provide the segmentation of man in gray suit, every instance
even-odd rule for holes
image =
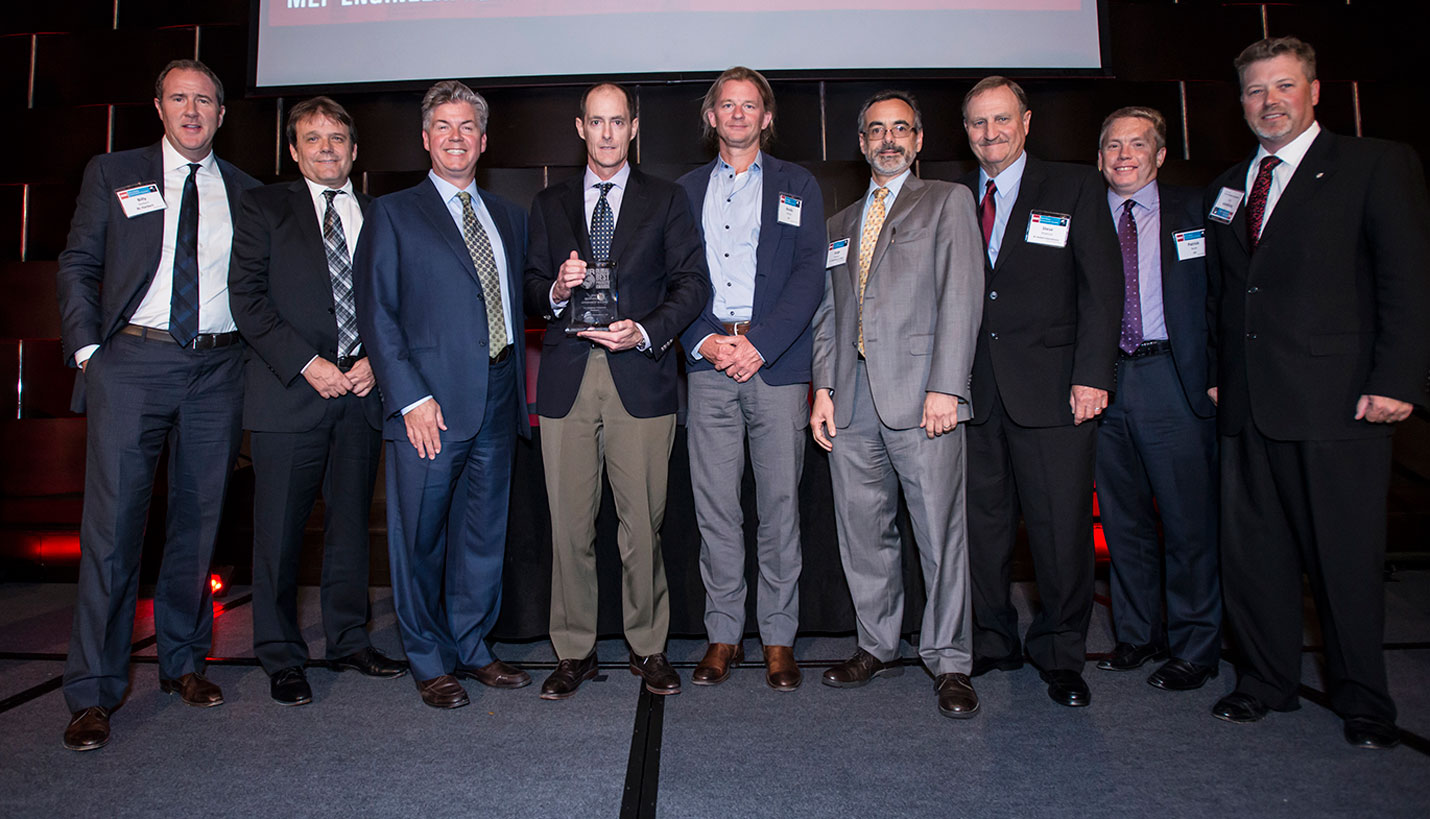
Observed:
[[[967,675],[971,668],[971,631],[964,498],[964,427],[959,423],[973,416],[967,390],[980,315],[981,245],[972,196],[966,189],[939,181],[923,181],[909,172],[923,139],[921,117],[913,97],[900,91],[883,91],[866,101],[859,115],[859,142],[873,173],[867,195],[829,219],[829,285],[814,322],[812,431],[818,445],[829,451],[841,558],[856,612],[859,648],[852,658],[825,671],[822,682],[835,687],[861,686],[876,676],[902,673],[899,651],[903,607],[901,539],[894,523],[900,486],[906,497],[927,591],[919,648],[920,658],[935,676],[939,711],[947,717],[970,718],[980,705]]]

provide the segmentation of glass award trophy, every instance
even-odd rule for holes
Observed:
[[[603,330],[620,319],[617,301],[615,262],[610,261],[593,263],[587,266],[585,278],[581,286],[572,290],[568,306],[571,318],[565,330],[565,335],[572,336],[587,330]]]

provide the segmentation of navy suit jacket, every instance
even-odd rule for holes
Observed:
[[[1207,318],[1206,314],[1207,274],[1204,256],[1178,261],[1175,234],[1203,228],[1202,196],[1200,190],[1166,185],[1158,182],[1160,205],[1160,245],[1163,310],[1175,367],[1188,405],[1197,417],[1210,418],[1215,414],[1215,408],[1206,392],[1209,369]]]
[[[334,363],[339,355],[336,313],[324,241],[308,185],[303,179],[265,186],[245,192],[236,216],[229,279],[230,306],[236,323],[247,345],[245,371],[244,427],[253,431],[300,432],[314,429],[323,419],[327,401],[302,377],[302,370],[315,355]],[[375,389],[362,399],[364,413],[372,427],[381,428],[382,416],[379,391]],[[373,200],[365,194],[354,192],[361,209],[366,214]]]
[[[86,166],[65,250],[60,254],[57,281],[62,327],[62,353],[67,364],[74,367],[74,353],[89,344],[103,344],[127,323],[152,283],[161,257],[165,210],[155,210],[129,219],[125,214],[115,191],[153,181],[163,193],[162,145],[158,142],[148,147],[94,156]],[[232,214],[237,214],[242,191],[259,185],[258,181],[222,159],[217,160]],[[72,408],[76,413],[85,411],[83,372],[77,375]]]
[[[382,393],[385,439],[405,441],[408,437],[401,410],[430,394],[439,403],[447,428],[442,438],[462,441],[476,436],[481,429],[486,401],[489,359],[487,317],[483,292],[464,240],[430,177],[414,187],[378,198],[368,210],[353,262],[359,331]],[[519,395],[525,382],[521,279],[527,239],[527,216],[512,203],[479,188],[479,193],[497,228],[506,257],[507,278],[516,335],[512,340]],[[524,402],[519,402],[512,422],[523,436],[529,436],[529,420]]]
[[[800,166],[763,154],[761,219],[756,256],[755,284],[752,315],[747,338],[765,360],[758,374],[767,384],[779,386],[811,381],[812,318],[823,297],[827,240],[822,195],[812,174]],[[700,341],[710,333],[725,335],[721,320],[712,314],[713,294],[701,315],[681,336],[690,372],[714,368],[708,361],[693,358]],[[687,194],[692,215],[703,235],[703,209],[710,178],[717,159],[677,180]],[[777,217],[780,194],[790,194],[802,199],[800,227],[780,223]]]
[[[701,240],[683,190],[672,182],[649,176],[632,166],[609,251],[615,264],[620,315],[639,322],[651,340],[649,351],[627,350],[607,356],[611,373],[625,410],[634,417],[654,417],[677,412],[677,358],[664,355],[709,301],[709,278]],[[584,209],[583,173],[539,192],[531,210],[531,238],[525,282],[527,312],[547,319],[537,390],[537,411],[542,417],[565,417],[575,402],[592,345],[587,340],[564,335],[572,310],[553,316],[548,295],[561,264],[575,250],[580,258],[590,262],[592,255]]]

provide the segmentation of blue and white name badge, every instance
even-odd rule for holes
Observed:
[[[145,183],[131,187],[117,190],[116,194],[127,218],[133,218],[138,215],[153,211],[164,210],[166,205],[157,183]]]
[[[1024,240],[1030,243],[1059,248],[1066,247],[1070,231],[1071,215],[1037,210],[1031,212]]]
[[[830,243],[828,248],[828,252],[826,264],[826,268],[832,268],[846,263],[850,242],[850,238],[843,238]]]
[[[801,216],[802,202],[800,198],[786,193],[780,193],[777,212],[777,219],[778,223],[799,227],[801,222]]]
[[[1205,228],[1175,232],[1173,235],[1178,261],[1185,261],[1205,257],[1206,251]]]
[[[1245,195],[1243,191],[1236,190],[1226,187],[1222,187],[1207,217],[1222,224],[1230,224],[1240,206]]]

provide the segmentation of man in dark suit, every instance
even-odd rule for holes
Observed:
[[[241,436],[241,352],[228,304],[227,279],[234,212],[242,190],[259,183],[212,154],[212,141],[224,115],[222,83],[206,66],[194,60],[175,60],[162,71],[155,85],[155,104],[166,135],[152,147],[97,156],[87,165],[69,237],[57,274],[65,359],[79,368],[72,409],[88,414],[85,499],[81,525],[81,556],[74,623],[64,677],[65,698],[72,715],[63,742],[71,750],[92,750],[108,742],[110,712],[121,704],[128,686],[128,664],[144,532],[155,469],[166,439],[170,441],[168,516],[164,554],[153,602],[161,689],[202,708],[223,703],[221,689],[203,676],[213,628],[209,568],[229,476]]]
[[[594,541],[603,470],[608,469],[618,518],[625,634],[630,645],[630,667],[652,694],[678,694],[681,680],[664,655],[669,613],[659,534],[665,510],[668,467],[675,431],[677,356],[667,354],[679,335],[708,303],[709,286],[700,237],[681,187],[640,173],[627,162],[628,149],[639,128],[632,95],[620,86],[601,82],[584,93],[576,129],[587,145],[586,173],[540,192],[532,205],[530,254],[525,279],[527,310],[547,319],[536,395],[553,539],[550,633],[560,663],[542,686],[542,699],[566,699],[596,673],[597,588]],[[601,328],[568,333],[581,317],[567,302],[580,299],[590,262],[613,262],[619,318]]]
[[[297,577],[305,523],[322,486],[326,510],[321,603],[328,658],[340,669],[353,668],[370,676],[393,677],[405,674],[406,664],[387,658],[371,646],[366,629],[368,618],[369,513],[381,447],[381,403],[357,330],[350,260],[371,198],[354,190],[349,176],[358,149],[351,117],[338,103],[324,96],[294,104],[287,119],[286,138],[303,179],[255,189],[245,194],[236,223],[229,277],[233,316],[248,347],[245,370],[244,427],[248,430],[255,478],[253,611],[255,653],[270,677],[270,696],[282,705],[302,705],[313,698],[303,670],[309,654],[297,617]]]
[[[1125,293],[1114,399],[1100,419],[1096,455],[1097,495],[1110,558],[1111,609],[1117,642],[1112,655],[1097,664],[1103,670],[1129,671],[1172,654],[1147,680],[1165,690],[1195,690],[1217,673],[1220,648],[1221,595],[1218,573],[1214,408],[1207,394],[1207,343],[1205,246],[1200,192],[1161,184],[1156,177],[1166,154],[1166,123],[1160,111],[1132,106],[1110,113],[1101,129],[1098,165],[1108,185],[1107,200],[1122,251]],[[1158,537],[1159,518],[1165,544],[1165,631],[1163,625],[1163,546]]]
[[[1223,580],[1228,625],[1238,650],[1236,688],[1212,707],[1215,717],[1241,723],[1297,708],[1302,661],[1302,573],[1308,574],[1322,623],[1326,680],[1332,708],[1343,718],[1345,740],[1358,747],[1390,748],[1399,741],[1382,652],[1384,611],[1383,572],[1392,427],[1425,402],[1424,381],[1430,362],[1430,339],[1423,313],[1430,300],[1430,215],[1421,163],[1404,144],[1339,136],[1320,129],[1313,110],[1320,97],[1313,49],[1293,37],[1259,40],[1236,59],[1245,118],[1260,144],[1253,155],[1224,174],[1208,190],[1208,254],[1216,361],[1211,398],[1219,402]]]
[[[994,75],[977,83],[963,99],[963,122],[981,169],[961,179],[977,200],[987,259],[983,314],[972,374],[973,417],[968,434],[968,509],[974,625],[974,674],[1021,668],[1025,654],[1038,669],[1052,700],[1071,707],[1090,704],[1090,692],[1081,674],[1093,598],[1092,490],[1096,426],[1090,423],[1105,410],[1113,381],[1122,288],[1116,241],[1101,178],[1089,167],[1041,161],[1023,151],[1032,113],[1020,85]],[[1010,596],[1011,565],[1020,509],[1026,526],[1041,603],[1020,646],[1017,614]]]
[[[778,691],[794,691],[802,679],[792,651],[799,615],[798,588],[801,566],[799,487],[806,445],[812,317],[823,296],[826,243],[821,192],[810,172],[764,153],[773,130],[775,102],[769,83],[759,72],[737,66],[722,73],[708,90],[701,109],[706,132],[718,142],[718,158],[679,179],[700,222],[712,287],[708,307],[681,337],[689,359],[687,434],[695,505],[701,536],[701,573],[707,593],[704,618],[710,647],[692,675],[694,684],[717,684],[728,677],[730,666],[742,662],[746,604],[745,533],[740,497],[747,437],[758,505],[757,547],[759,572],[757,608],[768,685]]]
[[[358,329],[383,398],[389,552],[395,608],[405,650],[424,704],[440,708],[462,707],[470,702],[457,677],[471,678],[494,688],[518,688],[530,683],[528,674],[495,658],[485,640],[499,613],[515,437],[530,435],[522,394],[525,381],[520,317],[526,238],[526,215],[509,202],[474,185],[476,162],[486,147],[488,112],[486,100],[458,81],[442,81],[431,87],[422,101],[423,141],[433,164],[426,179],[414,187],[379,198],[367,212],[354,263]]]

